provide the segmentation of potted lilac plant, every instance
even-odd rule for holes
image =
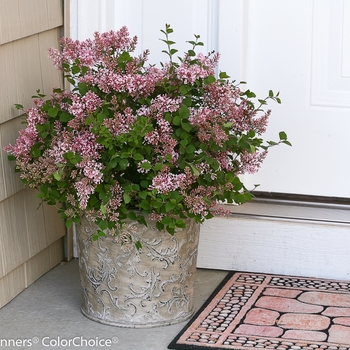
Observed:
[[[71,90],[55,89],[49,98],[38,92],[33,101],[33,106],[25,111],[26,127],[20,131],[16,143],[5,148],[10,154],[9,159],[16,160],[16,169],[25,185],[38,190],[38,196],[49,204],[61,203],[60,211],[68,227],[77,224],[80,237],[80,252],[86,251],[87,247],[98,247],[99,252],[87,254],[79,260],[83,269],[82,278],[91,288],[83,287],[83,311],[87,316],[100,322],[125,326],[149,326],[179,322],[189,317],[193,310],[192,296],[193,282],[187,282],[187,277],[194,274],[197,247],[184,248],[183,241],[187,237],[197,245],[200,223],[215,216],[227,213],[219,204],[224,202],[241,204],[251,199],[252,195],[238,177],[243,173],[257,171],[270,147],[281,143],[290,144],[285,133],[280,131],[278,141],[264,141],[261,136],[266,130],[270,110],[264,109],[269,99],[280,103],[279,95],[270,91],[266,98],[258,100],[253,92],[243,89],[223,72],[215,76],[220,54],[213,52],[206,55],[194,51],[202,44],[198,35],[190,42],[190,49],[181,57],[176,58],[177,50],[169,36],[174,30],[167,24],[163,33],[168,61],[158,66],[147,64],[148,50],[137,56],[133,56],[137,41],[137,37],[131,38],[126,27],[105,33],[95,33],[94,38],[79,42],[64,37],[61,42],[62,50],[50,49],[49,56],[71,85]],[[145,273],[138,265],[145,255],[161,265],[158,270],[180,263],[183,271],[160,278],[161,282],[149,282],[154,271]],[[112,292],[120,289],[121,282],[111,282],[120,275],[123,269],[127,277],[144,275],[143,287],[129,287],[123,297],[112,296]],[[173,288],[170,297],[164,298],[162,292],[165,287],[182,279],[186,286]],[[111,239],[119,253],[106,246],[107,239]],[[141,305],[147,312],[134,318]],[[152,228],[156,238],[148,237],[146,233]],[[94,304],[91,300],[92,294],[101,298]],[[114,317],[111,309],[125,312]],[[161,248],[159,244],[167,239],[168,246]],[[95,256],[93,267],[86,265]],[[189,228],[197,234],[188,233]],[[165,233],[168,238],[159,238]],[[104,293],[106,300],[101,301]]]

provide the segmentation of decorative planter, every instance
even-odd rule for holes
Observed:
[[[97,232],[97,225],[83,217],[77,228],[79,244],[79,261],[82,290],[82,309],[83,314],[94,321],[115,326],[141,328],[163,326],[178,323],[188,319],[193,315],[194,282],[196,267],[199,232],[199,225],[191,219],[186,219],[186,229],[179,229],[172,237],[168,232],[158,231],[155,227],[155,223],[146,219],[148,227],[133,221],[126,221],[122,231],[117,238],[109,235],[93,242],[91,236]],[[138,250],[130,240],[135,241],[140,240],[143,249]]]

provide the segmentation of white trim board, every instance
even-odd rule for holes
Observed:
[[[209,220],[202,225],[197,266],[203,268],[271,273],[300,276],[350,280],[350,211],[348,206],[338,205],[328,205],[313,203],[302,203],[288,202],[278,203],[274,201],[265,200],[261,202],[257,201],[234,208],[235,214],[224,218],[216,218]]]
[[[234,205],[227,206],[229,207],[227,208],[237,215],[257,216],[274,218],[297,219],[301,220],[322,222],[350,224],[350,205],[337,204],[313,202],[308,202],[289,200],[259,199],[255,199],[252,201],[240,206]]]

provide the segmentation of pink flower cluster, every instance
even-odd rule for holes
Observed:
[[[215,54],[213,58],[206,57],[201,52],[197,56],[198,64],[192,66],[188,56],[176,70],[176,74],[179,79],[183,81],[184,84],[193,84],[198,79],[202,78],[202,79],[215,74],[214,68],[217,66],[219,58],[219,54]]]
[[[155,189],[158,193],[162,194],[166,194],[179,188],[186,178],[186,174],[178,174],[178,175],[167,172],[163,172],[165,173],[160,173],[154,177],[152,181],[152,185],[149,187],[151,190]]]

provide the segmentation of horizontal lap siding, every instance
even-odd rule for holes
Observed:
[[[0,80],[2,84],[2,92],[0,96],[0,148],[10,143],[14,143],[19,129],[23,128],[21,114],[14,107],[14,103],[22,103],[27,109],[31,104],[31,97],[39,89],[46,94],[50,94],[52,88],[63,86],[62,75],[53,66],[51,62],[47,57],[47,48],[52,47],[59,48],[59,39],[63,30],[63,7],[62,0],[0,0]],[[62,238],[65,234],[64,224],[56,212],[56,208],[45,205],[41,205],[34,190],[24,189],[18,175],[14,173],[14,163],[7,160],[7,154],[1,150],[0,158],[0,308],[44,273],[59,263],[63,258],[63,245]]]

